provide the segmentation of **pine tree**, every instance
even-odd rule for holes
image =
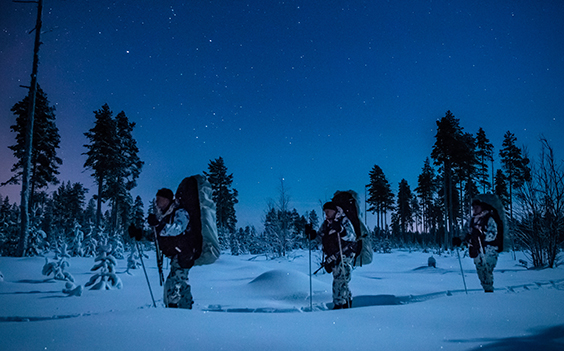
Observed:
[[[411,192],[410,188],[406,180],[403,178],[399,184],[397,201],[396,210],[396,214],[397,222],[401,231],[402,235],[406,235],[408,231],[408,227],[413,223],[413,215],[412,200],[413,196]]]
[[[94,111],[96,120],[94,127],[84,134],[89,139],[90,143],[83,146],[89,150],[85,153],[87,157],[84,167],[92,170],[92,175],[98,188],[96,198],[97,204],[95,222],[95,230],[100,227],[102,216],[102,204],[107,197],[104,192],[106,184],[111,176],[112,169],[116,166],[116,162],[115,157],[118,153],[119,147],[116,142],[117,138],[115,121],[112,117],[112,112],[107,104],[104,104],[100,110]]]
[[[375,164],[369,174],[370,179],[368,191],[368,198],[367,203],[371,205],[367,210],[377,214],[377,228],[382,229],[384,225],[384,220],[388,210],[393,209],[393,194],[389,183],[380,167]]]
[[[522,155],[522,150],[516,146],[516,138],[514,134],[509,131],[507,131],[505,135],[500,153],[501,161],[504,174],[508,184],[509,196],[510,216],[513,220],[513,190],[521,187],[525,181],[529,181],[531,178],[531,171],[528,165],[530,161],[527,157]]]
[[[76,222],[77,224],[82,225],[84,217],[84,208],[87,189],[85,189],[81,183],[73,183],[72,185],[70,181],[60,185],[58,189],[52,194],[53,202],[53,225],[62,230],[64,233],[69,234],[75,227]]]
[[[418,177],[418,185],[415,189],[419,197],[420,201],[421,210],[423,226],[423,231],[428,232],[431,225],[433,206],[433,200],[436,194],[435,172],[430,163],[430,159],[427,158],[422,169],[422,173]]]
[[[62,159],[58,157],[56,151],[59,147],[60,141],[59,131],[55,123],[55,108],[51,106],[44,91],[38,86],[36,98],[35,112],[33,132],[33,149],[30,174],[31,174],[31,199],[34,199],[37,191],[46,187],[51,184],[58,184],[59,181],[57,177],[59,173],[58,168],[62,163]],[[16,133],[16,144],[9,147],[18,161],[13,166],[11,170],[15,175],[2,185],[9,184],[19,184],[22,176],[25,148],[25,133],[27,126],[29,99],[29,94],[21,101],[15,104],[11,110],[16,116],[16,124],[10,127],[12,131]],[[33,202],[33,201],[29,204],[31,209]]]
[[[62,164],[62,160],[57,156],[56,151],[59,147],[60,137],[55,122],[54,107],[49,106],[49,102],[43,90],[37,85],[37,91],[30,89],[30,93],[21,101],[15,104],[11,110],[16,116],[16,124],[11,126],[11,130],[16,133],[16,144],[9,147],[18,161],[13,166],[11,171],[16,173],[9,180],[2,184],[18,184],[24,176],[24,168],[26,172],[26,180],[22,182],[26,190],[22,189],[23,194],[30,194],[22,196],[21,213],[21,227],[18,248],[18,255],[23,256],[27,250],[29,231],[29,216],[40,189],[46,188],[50,184],[57,184],[58,167]],[[33,123],[30,122],[29,109],[33,105]],[[30,137],[32,145],[28,145]],[[27,132],[31,127],[32,133]]]
[[[459,154],[466,154],[468,146],[464,144],[468,138],[464,136],[462,129],[459,122],[449,110],[444,117],[437,122],[437,129],[436,140],[432,150],[431,156],[435,161],[435,165],[442,167],[443,179],[444,182],[443,189],[445,215],[448,225],[448,231],[445,230],[444,244],[450,243],[450,238],[454,233],[454,228],[456,220],[455,215],[457,209],[456,205],[457,201],[454,173],[459,165],[461,159],[466,159],[466,157],[461,158]]]
[[[122,110],[115,118],[118,149],[115,159],[116,165],[112,170],[112,174],[109,176],[107,184],[108,196],[112,203],[112,212],[113,216],[112,229],[117,230],[119,226],[128,227],[130,220],[131,209],[133,205],[133,201],[130,192],[136,185],[136,181],[140,174],[143,164],[138,155],[139,150],[135,139],[133,138],[132,133],[135,123],[129,121],[125,114]]]
[[[232,188],[233,178],[233,174],[228,174],[223,158],[219,157],[218,159],[209,162],[208,167],[209,172],[203,172],[212,186],[212,197],[216,205],[217,224],[220,243],[222,248],[226,248],[228,243],[228,233],[235,232],[237,220],[234,206],[238,202],[237,198],[238,194],[237,190]]]
[[[509,192],[507,186],[507,181],[505,176],[502,170],[498,168],[494,181],[494,194],[498,196],[502,201],[503,204],[506,209],[509,204]]]
[[[96,219],[96,228],[100,227],[102,217],[101,206],[104,201],[110,200],[112,212],[111,220],[107,221],[110,225],[110,230],[117,230],[120,225],[128,226],[129,217],[132,201],[129,191],[136,186],[136,180],[140,174],[143,164],[138,155],[138,148],[132,134],[135,123],[130,122],[123,111],[118,114],[115,119],[108,105],[104,104],[100,110],[94,112],[96,120],[94,127],[84,134],[91,142],[84,146],[89,150],[84,154],[88,156],[84,166],[92,170],[92,174],[98,187],[96,198],[97,202]]]
[[[476,179],[477,177],[477,185],[482,188],[482,193],[486,193],[488,189],[492,188],[493,180],[493,174],[492,177],[492,181],[489,181],[489,163],[493,163],[493,145],[486,136],[485,131],[480,127],[476,137],[476,158],[478,163],[477,166]]]

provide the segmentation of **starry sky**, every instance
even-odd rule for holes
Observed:
[[[56,122],[60,132],[61,181],[81,182],[95,194],[90,172],[83,169],[86,139],[83,134],[94,126],[94,112],[107,102],[115,115],[122,110],[136,126],[134,132],[145,166],[132,195],[140,195],[147,205],[159,187],[175,188],[183,177],[206,171],[209,161],[222,156],[239,193],[238,226],[252,224],[261,227],[268,201],[277,199],[283,183],[291,204],[301,214],[313,209],[320,213],[320,202],[330,199],[335,190],[354,189],[363,198],[369,172],[375,164],[382,168],[395,193],[403,177],[414,190],[426,157],[430,157],[436,131],[436,122],[450,109],[466,132],[475,134],[481,126],[495,148],[496,160],[506,130],[516,134],[518,146],[525,147],[533,158],[540,152],[539,136],[547,137],[560,160],[564,157],[564,2],[557,0],[466,1],[460,0],[374,1],[272,1],[268,0],[168,1],[44,0],[43,29],[38,81],[56,110]],[[36,5],[0,0],[0,182],[8,179],[15,160],[7,146],[15,144],[15,134],[9,131],[16,119],[9,109],[27,94],[19,85],[29,85],[32,61]],[[1,195],[19,203],[19,186],[0,187]],[[376,220],[368,214],[368,226],[373,227]]]

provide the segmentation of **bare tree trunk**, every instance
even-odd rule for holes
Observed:
[[[29,234],[29,211],[30,191],[29,187],[33,141],[33,133],[36,97],[37,86],[38,56],[39,48],[41,43],[40,38],[42,22],[42,14],[43,0],[37,0],[38,8],[35,30],[35,37],[33,63],[31,78],[30,95],[30,102],[28,110],[28,121],[25,135],[26,141],[26,152],[24,158],[22,179],[21,202],[21,227],[20,238],[18,248],[18,254],[20,257],[24,256],[27,249],[27,245]]]

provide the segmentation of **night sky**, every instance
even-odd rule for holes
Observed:
[[[564,1],[522,1],[270,1],[266,0],[244,1],[78,1],[44,0],[43,30],[38,81],[56,110],[56,122],[61,134],[61,181],[81,182],[90,190],[88,198],[96,192],[89,172],[83,169],[86,139],[83,134],[94,125],[94,112],[107,102],[115,115],[122,110],[136,126],[134,132],[145,166],[132,195],[140,195],[147,206],[159,187],[175,188],[183,177],[205,171],[209,161],[222,156],[239,192],[238,226],[253,224],[260,228],[269,199],[277,200],[282,179],[290,199],[290,206],[301,214],[314,208],[320,215],[320,202],[329,199],[336,190],[355,189],[364,199],[364,188],[373,165],[381,166],[395,193],[403,177],[414,190],[426,157],[430,157],[436,131],[436,122],[450,109],[466,132],[475,134],[481,126],[495,147],[496,161],[506,130],[516,134],[518,146],[526,146],[532,158],[539,155],[541,134],[549,140],[559,160],[564,157]],[[14,159],[8,146],[15,144],[15,134],[8,128],[16,122],[10,108],[25,96],[31,72],[36,5],[0,1],[0,183],[9,179]],[[3,187],[0,194],[18,203],[20,187]],[[372,228],[376,220],[369,214],[368,223]]]

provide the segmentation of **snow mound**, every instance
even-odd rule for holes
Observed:
[[[276,299],[293,300],[302,300],[309,297],[309,277],[307,274],[293,270],[282,270],[278,269],[268,271],[260,275],[248,283],[251,288],[261,295]],[[319,290],[326,291],[331,288],[324,285],[327,285],[315,280],[314,280],[314,290],[319,291]]]

